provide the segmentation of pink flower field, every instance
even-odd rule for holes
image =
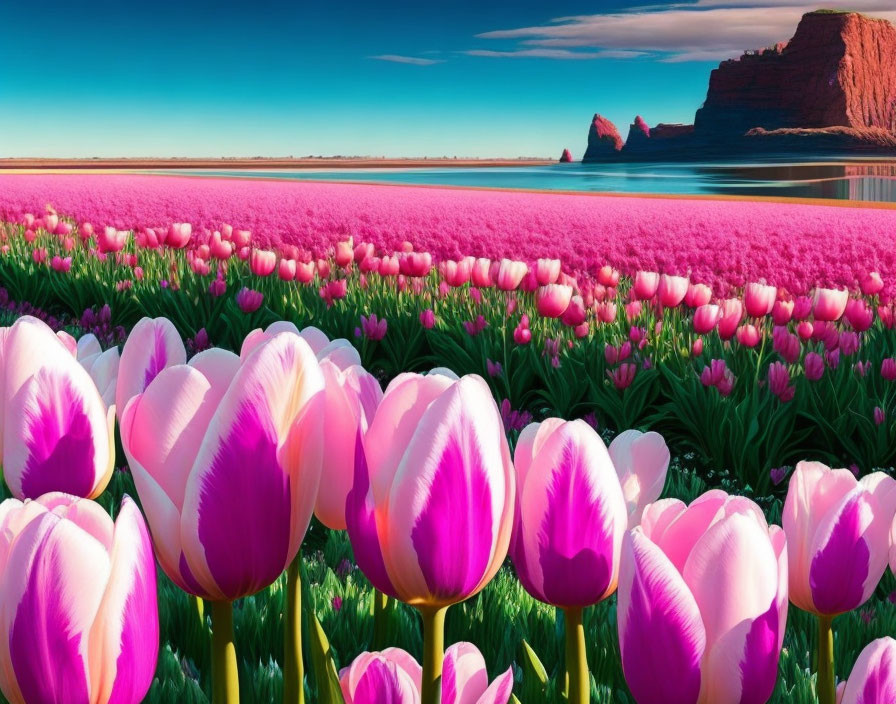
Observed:
[[[271,248],[291,244],[321,254],[349,235],[388,251],[406,240],[439,258],[457,258],[468,255],[528,260],[560,257],[573,273],[594,274],[602,264],[611,264],[629,275],[642,268],[672,274],[690,274],[692,280],[711,284],[717,293],[760,279],[802,294],[817,285],[854,287],[867,271],[878,270],[886,282],[896,282],[896,254],[892,242],[896,227],[896,210],[686,199],[660,199],[388,186],[129,175],[4,175],[0,175],[0,216],[10,221],[51,204],[65,217],[121,229],[161,226],[180,221],[215,230],[223,223],[252,231],[254,242]]]

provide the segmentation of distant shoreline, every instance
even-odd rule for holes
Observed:
[[[555,164],[557,160],[537,159],[480,159],[440,158],[388,159],[366,158],[300,158],[296,159],[280,158],[271,159],[263,158],[254,159],[232,158],[211,159],[191,158],[153,159],[149,158],[95,159],[54,159],[0,158],[0,170],[33,170],[37,171],[60,170],[84,170],[88,171],[126,169],[219,169],[223,168],[252,170],[273,169],[355,169],[453,167],[463,168],[482,167],[539,166]]]

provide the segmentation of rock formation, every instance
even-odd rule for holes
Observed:
[[[573,161],[572,156],[568,148],[564,150],[559,160],[560,163],[569,163]]]
[[[835,151],[891,151],[896,143],[896,28],[886,20],[869,18],[857,13],[820,10],[804,15],[791,41],[723,62],[712,72],[705,104],[697,111],[694,125],[659,125],[650,130],[639,116],[630,127],[628,139],[622,151],[590,150],[597,116],[589,134],[589,150],[584,159],[657,157],[663,155],[724,156],[748,151],[801,152],[831,149]]]
[[[589,131],[587,149],[583,158],[584,162],[598,160],[617,155],[623,147],[624,143],[615,125],[609,120],[595,113]]]

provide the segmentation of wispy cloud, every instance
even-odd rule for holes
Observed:
[[[505,58],[542,58],[568,60],[615,59],[630,59],[645,56],[646,52],[625,50],[575,51],[567,49],[534,48],[530,49],[520,49],[507,51],[485,50],[469,50],[462,53],[471,56]]]
[[[427,66],[444,62],[443,60],[392,54],[384,54],[372,56],[368,58],[389,62],[422,66]]]
[[[699,0],[694,3],[646,6],[629,11],[555,18],[541,25],[492,31],[477,35],[478,39],[511,41],[515,46],[473,55],[498,56],[537,50],[560,50],[580,54],[583,58],[635,58],[645,53],[658,54],[661,61],[673,62],[692,61],[716,61],[740,55],[744,50],[761,48],[792,37],[800,16],[817,8],[795,0]],[[850,9],[861,11],[896,22],[892,0],[851,0]],[[543,58],[577,58],[564,53]],[[618,52],[615,57],[603,52]]]

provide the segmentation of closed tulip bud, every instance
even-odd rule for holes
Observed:
[[[490,271],[491,267],[491,261],[485,258],[476,259],[472,267],[471,278],[474,286],[481,288],[487,288],[494,285],[492,279]]]
[[[634,276],[632,292],[636,299],[643,300],[652,298],[657,292],[659,286],[660,276],[657,272],[638,271]]]
[[[704,346],[703,338],[698,337],[692,344],[691,349],[691,354],[693,357],[697,357],[701,356],[703,352]]]
[[[545,286],[556,282],[561,272],[561,261],[558,259],[538,259],[536,263],[535,273],[536,280],[539,286]]]
[[[693,322],[694,330],[697,334],[705,334],[711,332],[717,325],[721,317],[721,310],[718,305],[709,304],[705,304],[700,306],[695,310]]]
[[[862,293],[867,296],[872,296],[881,292],[884,287],[884,283],[879,273],[877,272],[871,272],[862,279],[861,286]]]
[[[209,256],[215,259],[224,261],[230,258],[233,253],[233,247],[231,242],[222,239],[221,234],[216,231],[212,233],[209,244]],[[256,268],[260,271],[267,266],[267,262],[261,262],[250,258],[250,268],[255,272]],[[264,253],[264,255],[273,255],[273,253]]]
[[[422,668],[411,655],[402,649],[393,647],[380,652],[364,652],[339,673],[340,687],[346,704],[419,704],[421,697]],[[442,704],[508,704],[512,695],[513,671],[511,667],[489,684],[485,660],[473,643],[459,642],[449,647],[445,653],[440,687]]]
[[[571,298],[568,306],[562,316],[562,322],[569,327],[577,327],[586,321],[586,313],[584,303],[581,296],[576,295]]]
[[[514,461],[519,495],[510,552],[518,577],[526,591],[539,600],[560,607],[583,607],[598,603],[615,592],[622,536],[629,524],[626,503],[610,454],[597,432],[582,420],[568,421],[552,418],[543,422],[529,425],[522,431],[516,448]],[[628,449],[625,438],[617,449],[623,455]]]
[[[880,373],[883,378],[888,381],[896,381],[896,359],[891,357],[882,360]]]
[[[523,262],[513,261],[506,259],[502,259],[499,266],[496,278],[498,288],[505,291],[509,291],[517,289],[521,282],[528,272],[528,266]]]
[[[804,320],[811,314],[813,306],[813,300],[806,296],[800,296],[794,300],[794,305],[792,313],[792,319],[796,321]]]
[[[840,290],[836,289],[816,288],[814,299],[814,303],[813,314],[816,320],[833,322],[839,320],[844,314],[849,298],[849,292],[845,289]]]
[[[696,308],[710,303],[712,296],[712,291],[710,287],[704,284],[692,284],[689,285],[684,301],[687,306],[692,308]]]
[[[684,299],[689,289],[689,281],[687,277],[673,276],[662,274],[660,278],[657,290],[657,295],[662,306],[669,308],[677,307]]]
[[[860,345],[860,342],[857,333],[848,331],[844,331],[839,336],[838,343],[828,347],[829,349],[833,349],[839,346],[839,349],[842,355],[851,356],[857,352]]]
[[[472,270],[472,263],[466,259],[458,262],[452,261],[444,261],[440,263],[439,268],[445,282],[452,287],[458,287],[462,286],[470,281]]]
[[[277,261],[277,257],[275,253],[271,251],[252,249],[250,259],[250,269],[253,275],[264,277],[271,275],[276,267]]]
[[[111,478],[114,465],[114,405],[107,408],[91,376],[45,323],[25,315],[11,327],[0,330],[3,360],[2,407],[6,410],[2,427],[2,464],[4,478],[12,495],[18,498],[35,498],[50,491],[62,491],[79,497],[94,498],[102,493]]]
[[[780,326],[786,325],[792,318],[794,307],[794,302],[792,301],[776,300],[772,309],[772,318],[775,325]]]
[[[289,282],[296,279],[297,264],[295,260],[285,259],[281,259],[279,262],[278,273],[278,277],[283,281]]]
[[[744,303],[746,310],[748,316],[756,318],[763,317],[772,311],[776,301],[777,291],[776,287],[766,285],[759,283],[751,282],[745,287],[744,296]]]
[[[624,363],[611,372],[607,370],[607,374],[615,387],[620,390],[624,390],[630,386],[634,380],[637,369],[637,365],[630,363]]]
[[[884,411],[880,406],[876,406],[873,412],[873,416],[875,424],[879,426],[884,423],[886,419],[886,415]]]
[[[121,439],[152,534],[159,563],[172,581],[187,592],[215,601],[230,601],[254,593],[275,581],[296,555],[309,522],[318,491],[323,456],[322,397],[324,378],[310,346],[295,334],[281,333],[259,345],[244,361],[232,353],[212,348],[193,357],[188,364],[171,367],[160,373],[144,391],[129,402],[121,418]]]
[[[366,259],[375,257],[375,246],[371,243],[360,243],[354,247],[353,256],[355,262],[360,263]]]
[[[514,330],[513,336],[516,343],[520,345],[528,344],[532,340],[531,330],[527,327],[522,327],[518,326]]]
[[[192,235],[192,227],[190,223],[175,223],[169,227],[165,241],[166,246],[174,248],[184,248],[189,242]]]
[[[119,231],[112,227],[107,226],[101,232],[97,232],[97,248],[100,253],[117,252],[122,250],[126,244],[128,231]]]
[[[743,325],[737,328],[736,335],[738,341],[742,346],[750,348],[756,347],[759,343],[760,339],[760,334],[755,326],[749,324],[747,325]]]
[[[733,337],[743,317],[743,305],[739,299],[734,298],[724,300],[719,302],[720,314],[720,318],[718,324],[718,333],[722,340],[727,340]]]
[[[565,313],[570,304],[573,293],[572,287],[555,284],[550,284],[540,287],[536,292],[536,306],[540,315],[550,318],[559,318]]]
[[[779,398],[783,403],[792,400],[795,392],[794,387],[790,386],[790,376],[786,366],[779,362],[774,362],[769,366],[767,379],[769,390]]]
[[[627,430],[616,436],[609,446],[608,450],[621,486],[626,505],[629,529],[639,526],[644,508],[658,499],[664,487],[670,459],[670,453],[667,445],[661,434],[654,432],[643,433],[637,430]]]
[[[295,279],[303,284],[307,284],[313,281],[315,273],[315,266],[314,262],[296,262],[296,270]]]
[[[837,704],[885,704],[896,701],[896,640],[890,637],[883,637],[871,642],[861,652],[847,680],[839,685],[837,695]]]
[[[441,608],[475,595],[495,576],[507,554],[514,513],[515,491],[514,472],[500,414],[487,384],[479,376],[469,375],[458,379],[438,374],[423,376],[405,372],[390,382],[366,435],[356,437],[354,483],[345,506],[348,532],[359,567],[378,590],[418,607]],[[467,517],[461,522],[455,520],[459,514]]]
[[[159,645],[159,630],[155,562],[145,522],[134,502],[125,495],[115,521],[95,502],[60,493],[48,493],[33,501],[8,500],[0,504],[0,598],[0,638],[5,646],[0,651],[0,688],[9,702],[88,702],[92,704],[137,704],[146,696],[154,676]]]
[[[637,704],[654,704],[710,702],[718,704],[768,701],[774,691],[787,616],[787,541],[781,528],[768,525],[759,507],[750,500],[715,490],[702,495],[689,506],[676,499],[661,500],[646,508],[639,528],[627,533],[623,540],[617,607],[617,623],[624,676]]]
[[[236,301],[238,306],[243,313],[251,313],[257,310],[262,306],[263,298],[263,293],[244,287],[236,294]]]
[[[352,238],[349,238],[349,240],[337,243],[335,253],[335,261],[337,265],[342,268],[345,268],[350,266],[354,260],[354,247]]]
[[[610,323],[616,320],[617,314],[617,308],[616,304],[608,301],[604,301],[595,305],[595,312],[599,321],[603,323]]]
[[[238,230],[234,229],[232,235],[232,241],[235,247],[239,250],[249,247],[252,238],[250,230]]]
[[[880,471],[858,479],[847,469],[833,470],[819,462],[799,462],[791,478],[782,516],[782,524],[788,540],[790,600],[801,609],[820,615],[831,616],[858,608],[869,599],[887,566],[890,530],[896,510],[896,481]]]
[[[435,324],[435,315],[432,309],[427,309],[422,311],[420,315],[420,321],[422,326],[426,329],[432,329]]]
[[[860,333],[869,329],[873,323],[874,317],[873,311],[864,300],[858,299],[850,299],[845,310],[845,318],[855,332]]]
[[[605,265],[599,269],[597,277],[599,283],[604,286],[609,287],[616,287],[618,284],[620,276],[618,271],[611,266]]]

